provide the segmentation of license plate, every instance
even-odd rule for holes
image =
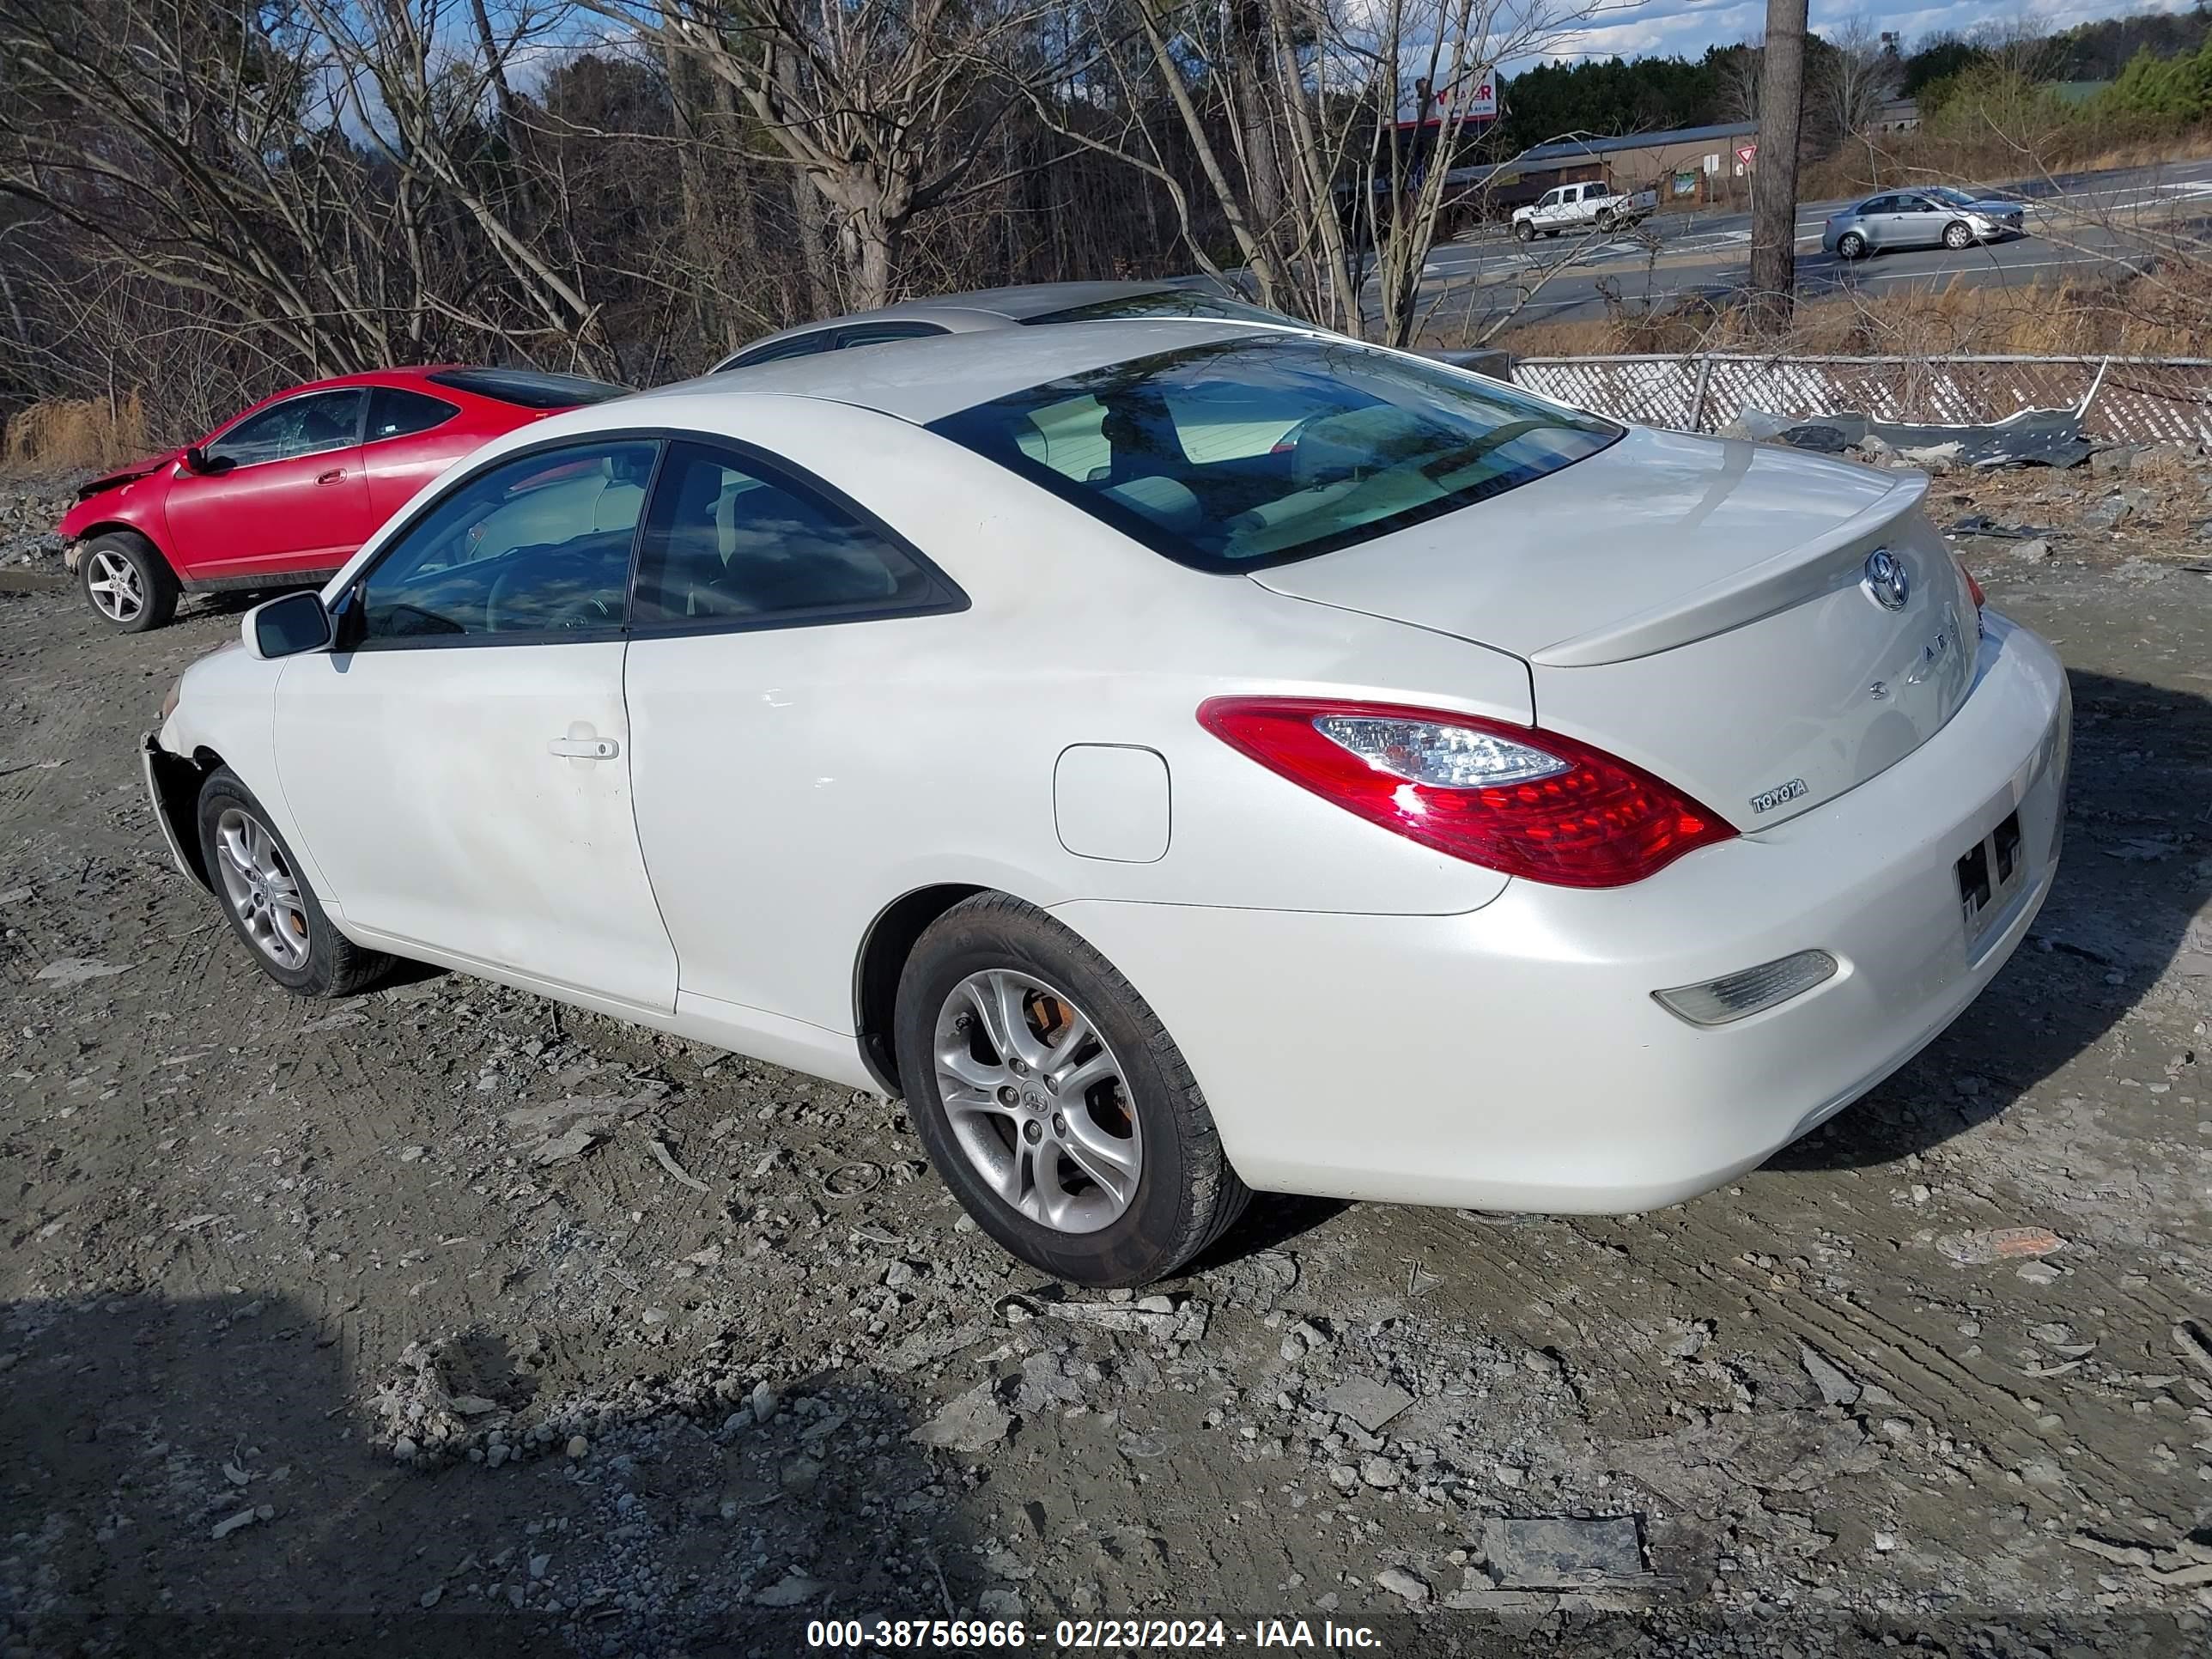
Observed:
[[[1955,867],[1964,926],[1970,942],[1978,939],[2002,913],[2025,881],[2025,856],[2017,812],[2008,814],[1994,830],[1956,860]]]

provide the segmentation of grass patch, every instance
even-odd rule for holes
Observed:
[[[104,398],[51,399],[29,405],[8,418],[0,463],[10,471],[30,472],[66,471],[111,466],[142,455],[155,447],[149,437],[147,416],[139,395],[134,392],[114,403]]]
[[[1879,295],[1839,295],[1799,302],[1792,330],[1781,338],[1761,337],[1750,327],[1741,306],[1691,295],[1645,311],[1621,305],[1608,317],[1532,323],[1502,332],[1492,343],[1526,356],[1753,350],[1771,354],[1936,356],[1985,354],[2212,356],[2212,267],[2191,263],[2118,280],[2086,276],[2009,288],[1976,284],[1960,276],[1940,289],[1907,289]]]

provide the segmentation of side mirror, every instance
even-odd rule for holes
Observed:
[[[185,448],[182,458],[184,465],[187,471],[195,474],[204,474],[207,469],[207,459],[204,451],[197,445]]]
[[[247,651],[258,659],[271,659],[327,649],[335,641],[333,621],[317,592],[307,591],[287,594],[254,607],[242,618],[241,635]]]

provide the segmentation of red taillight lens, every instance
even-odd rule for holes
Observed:
[[[1714,814],[1653,775],[1593,747],[1556,733],[1482,718],[1416,708],[1309,699],[1225,697],[1209,700],[1198,711],[1205,729],[1278,774],[1366,819],[1452,856],[1540,882],[1577,888],[1613,887],[1641,880],[1694,848],[1731,838],[1736,832]]]
[[[1970,599],[1977,613],[1978,623],[1985,603],[1984,590],[1966,566],[1954,556],[1954,562],[1966,584]]]

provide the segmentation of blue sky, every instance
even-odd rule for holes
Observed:
[[[2052,0],[2052,3],[2023,6],[2019,0],[1955,0],[1950,4],[1926,4],[1915,0],[1812,0],[1809,21],[1817,33],[1863,15],[1877,29],[1901,32],[1907,52],[1924,35],[1944,31],[1969,33],[1984,24],[2030,18],[2045,33],[2115,15],[2190,10],[2195,0]],[[1764,29],[1764,0],[1648,0],[1642,5],[1613,15],[1601,15],[1574,40],[1572,55],[1596,57],[1674,54],[1696,58],[1707,46],[1729,44],[1753,36]]]

